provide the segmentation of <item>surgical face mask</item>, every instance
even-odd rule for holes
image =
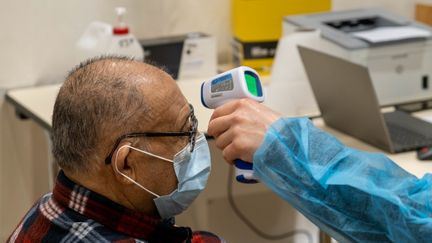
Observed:
[[[125,145],[119,148],[116,154],[115,161],[115,168],[117,172],[142,189],[156,197],[154,201],[160,216],[164,219],[172,217],[179,214],[189,207],[189,206],[204,188],[205,188],[211,168],[211,161],[209,149],[207,142],[203,134],[199,134],[196,140],[194,150],[191,154],[191,144],[189,144],[176,154],[172,160],[154,154],[128,145]],[[118,170],[117,165],[117,159],[119,151],[125,148],[128,148],[162,160],[173,164],[178,183],[177,188],[171,193],[167,195],[159,195],[153,192],[132,179],[128,176]]]

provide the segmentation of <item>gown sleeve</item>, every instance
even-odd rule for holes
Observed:
[[[432,211],[431,204],[432,178],[429,173],[420,179],[408,173],[383,154],[360,151],[345,146],[334,137],[316,127],[306,118],[282,118],[275,122],[267,132],[262,144],[253,156],[254,174],[263,183],[294,207],[320,228],[337,240],[343,242],[432,242]]]

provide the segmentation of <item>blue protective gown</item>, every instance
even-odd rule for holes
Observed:
[[[266,134],[263,143],[254,155],[254,174],[272,190],[303,214],[319,227],[337,240],[343,242],[432,242],[432,178],[430,174],[426,174],[423,178],[418,179],[401,168],[383,154],[359,151],[345,146],[335,138],[327,133],[317,128],[306,118],[282,118],[273,124]]]

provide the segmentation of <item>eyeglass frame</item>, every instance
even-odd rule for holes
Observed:
[[[191,145],[191,152],[193,152],[195,145],[197,131],[198,125],[198,121],[196,117],[195,117],[193,105],[189,104],[190,109],[190,113],[188,117],[188,118],[191,123],[191,129],[190,131],[180,132],[136,132],[128,133],[123,135],[118,138],[117,139],[111,151],[107,157],[105,159],[105,164],[110,164],[112,159],[112,157],[116,149],[123,139],[129,138],[146,137],[181,137],[188,136],[189,138],[189,142]]]

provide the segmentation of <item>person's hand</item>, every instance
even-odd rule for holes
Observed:
[[[208,130],[208,134],[215,137],[217,147],[223,151],[223,157],[227,162],[232,163],[236,159],[252,162],[253,156],[256,150],[258,149],[262,142],[266,132],[272,123],[281,117],[281,115],[265,106],[250,99],[241,99],[229,102],[215,109],[210,120]]]

